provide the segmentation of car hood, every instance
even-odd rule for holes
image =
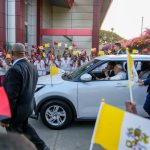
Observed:
[[[48,75],[44,76],[38,78],[38,83],[36,84],[40,85],[43,84],[41,85],[45,84],[43,85],[54,84],[59,84],[65,81],[62,79],[62,75],[64,72],[65,71],[61,71],[56,75],[52,76]]]

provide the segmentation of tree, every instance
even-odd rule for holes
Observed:
[[[123,38],[117,34],[113,32],[104,30],[100,30],[100,35],[99,44],[102,45],[109,43],[111,43],[114,42],[112,43],[117,42],[122,40],[125,38]]]

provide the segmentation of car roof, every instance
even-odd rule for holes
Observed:
[[[121,55],[108,55],[100,56],[93,59],[100,60],[109,60],[114,61],[117,60],[115,61],[119,60],[117,61],[122,60],[127,60],[127,55],[125,54]],[[134,60],[149,61],[150,61],[150,55],[131,55],[133,59]]]

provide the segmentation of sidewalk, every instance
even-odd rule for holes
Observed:
[[[90,146],[90,143],[93,131],[94,126],[94,122],[77,122],[73,123],[71,127],[68,128],[63,130],[52,130],[44,126],[40,119],[39,121],[33,120],[32,119],[29,121],[36,130],[42,139],[44,139],[44,140],[51,149],[52,150],[88,150]],[[5,133],[5,131],[4,129],[0,127],[0,133]]]

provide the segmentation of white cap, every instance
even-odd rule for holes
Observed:
[[[123,66],[119,64],[116,64],[116,65],[119,69],[123,69]]]

